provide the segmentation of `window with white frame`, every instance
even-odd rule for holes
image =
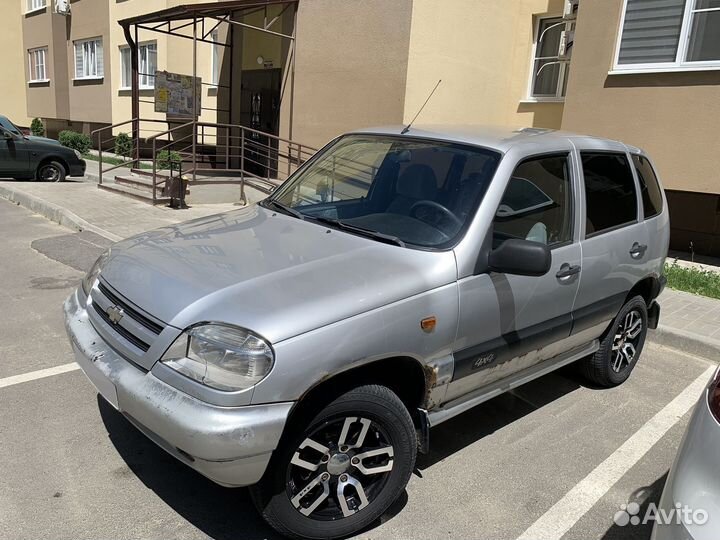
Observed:
[[[46,64],[47,52],[47,47],[28,50],[29,62],[29,68],[30,82],[48,81]]]
[[[220,41],[220,34],[218,29],[214,29],[211,34],[211,40],[215,43],[212,45],[211,58],[211,85],[218,85],[220,76],[220,51],[221,45],[217,45]]]
[[[627,70],[670,71],[675,69],[720,68],[720,0],[625,0],[624,8],[614,67],[617,71]]]
[[[102,40],[99,38],[84,40],[74,42],[75,52],[75,79],[81,79],[100,78],[104,76],[104,65]]]
[[[534,52],[528,97],[532,99],[545,100],[560,100],[564,98],[566,89],[569,70],[569,62],[559,60],[559,49],[562,32],[568,28],[569,23],[560,17],[538,18],[535,34]]]
[[[45,7],[46,7],[46,0],[27,0],[27,12],[41,9]]]
[[[138,45],[138,65],[139,87],[147,89],[154,88],[155,73],[157,69],[157,43],[153,42],[142,43]],[[132,70],[131,49],[125,46],[120,49],[121,55],[121,87],[126,89],[132,87]]]

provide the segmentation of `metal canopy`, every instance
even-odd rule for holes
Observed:
[[[290,76],[290,96],[289,135],[292,136],[295,71],[295,39],[297,20],[297,12],[299,0],[225,0],[227,1],[185,4],[117,21],[123,30],[130,52],[132,76],[131,80],[132,122],[133,137],[135,148],[139,148],[140,138],[140,114],[138,36],[138,30],[155,32],[191,40],[193,41],[192,70],[193,78],[197,77],[197,41],[229,48],[233,56],[233,40],[231,35],[229,44],[215,41],[209,38],[214,30],[223,23],[275,36],[290,41],[288,63],[285,67],[285,83]],[[271,29],[288,8],[293,8],[293,33],[289,35]],[[263,23],[258,26],[235,20],[236,15],[244,16],[262,10],[266,11]],[[267,10],[271,6],[284,6],[279,14],[268,21]],[[194,110],[193,116],[196,122],[201,111]],[[232,87],[232,61],[230,67],[230,79]],[[195,144],[193,144],[193,157],[195,154]],[[206,20],[210,20],[210,24],[206,26]],[[232,119],[232,110],[228,114]]]
[[[118,21],[121,26],[126,27],[135,24],[143,24],[187,20],[202,17],[215,17],[222,16],[237,10],[244,10],[282,4],[296,4],[299,0],[230,0],[219,2],[181,5],[154,12],[132,17]]]

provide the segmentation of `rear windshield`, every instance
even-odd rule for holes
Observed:
[[[335,220],[339,224],[392,237],[406,244],[429,248],[441,248],[453,245],[465,230],[496,171],[500,158],[498,151],[446,142],[389,136],[359,134],[344,136],[328,148],[290,181],[281,187],[272,199],[308,217],[321,219],[325,225]]]

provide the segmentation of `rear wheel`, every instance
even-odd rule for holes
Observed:
[[[640,296],[635,296],[624,305],[602,339],[600,349],[593,355],[581,361],[581,365],[586,377],[598,385],[608,387],[616,386],[622,383],[627,379],[634,368],[642,351],[647,333],[647,308],[644,298]]]
[[[267,522],[280,533],[293,538],[338,538],[358,532],[379,518],[400,495],[408,482],[415,463],[417,443],[414,425],[407,409],[400,399],[388,387],[369,385],[356,388],[342,395],[314,416],[304,428],[279,449],[262,481],[251,489],[254,502]]]
[[[37,176],[38,180],[49,182],[59,182],[65,180],[66,172],[64,166],[60,163],[56,161],[51,161],[42,164],[38,169]]]

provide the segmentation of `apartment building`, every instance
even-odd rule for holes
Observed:
[[[565,129],[619,139],[649,150],[667,189],[673,229],[672,247],[720,256],[720,176],[716,169],[720,138],[716,125],[720,116],[720,0],[101,0],[9,0],[19,3],[25,74],[22,92],[7,93],[27,100],[27,118],[43,117],[51,133],[68,127],[87,132],[99,126],[126,122],[133,117],[131,54],[122,24],[138,37],[139,82],[137,112],[140,117],[167,123],[168,115],[154,111],[154,71],[195,74],[202,79],[200,121],[247,125],[318,147],[343,131],[363,126],[409,122],[439,80],[443,80],[417,122],[426,123],[494,124]],[[570,58],[560,56],[560,43],[574,33]],[[191,17],[203,25],[198,40],[192,41]],[[70,5],[69,16],[56,13],[56,3]],[[577,18],[563,16],[569,6],[577,6]],[[168,33],[163,21],[185,29]],[[143,138],[152,134],[152,126],[143,123]],[[216,6],[213,19],[205,7]]]
[[[571,71],[562,123],[563,129],[619,139],[647,150],[653,158],[666,190],[671,216],[671,248],[720,257],[720,101],[720,0],[622,0],[580,1]]]

